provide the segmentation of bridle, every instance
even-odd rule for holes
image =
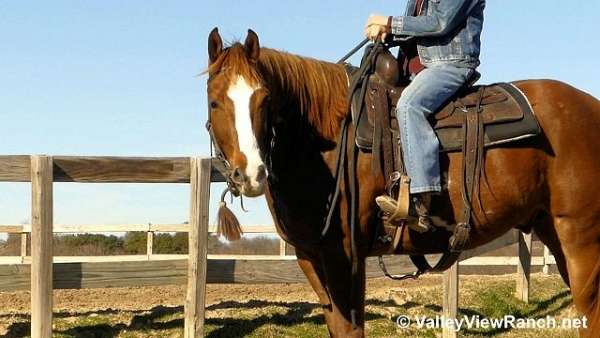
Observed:
[[[234,187],[238,194],[239,192],[232,179],[233,170],[229,162],[226,158],[219,145],[215,140],[212,124],[210,120],[210,113],[209,118],[206,123],[205,126],[209,134],[211,146],[211,158],[215,159],[222,163],[218,170],[219,170],[225,179],[228,186]],[[214,153],[212,152],[214,148]]]

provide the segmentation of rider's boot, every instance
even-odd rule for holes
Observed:
[[[422,192],[424,193],[412,194],[410,197],[411,202],[409,215],[407,222],[408,227],[418,232],[422,233],[435,229],[430,218],[430,213],[432,194],[431,192]],[[395,219],[395,215],[397,214],[398,204],[398,200],[386,195],[376,197],[376,203],[384,213],[386,216],[388,221],[393,222],[399,221],[402,219]]]
[[[426,231],[434,228],[430,217],[430,213],[432,196],[432,192],[424,192],[411,196],[414,204],[415,212],[418,217],[416,228]]]

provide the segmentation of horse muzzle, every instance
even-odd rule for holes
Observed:
[[[232,172],[230,178],[231,182],[235,185],[238,191],[243,195],[247,197],[257,197],[264,194],[265,190],[267,176],[267,172],[265,166],[261,164],[250,175],[247,174],[247,170],[244,170],[237,166]]]

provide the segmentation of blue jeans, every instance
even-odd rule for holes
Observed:
[[[441,64],[426,68],[416,75],[412,82],[403,92],[397,106],[397,116],[399,124],[405,165],[408,175],[411,179],[410,186],[410,193],[433,192],[441,191],[439,152],[439,142],[427,118],[430,114],[434,113],[453,95],[460,89],[473,74],[474,68],[461,68],[450,65]]]

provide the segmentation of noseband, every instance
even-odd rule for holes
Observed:
[[[235,171],[225,156],[219,145],[216,141],[214,135],[212,124],[209,116],[209,119],[206,123],[206,128],[209,134],[212,147],[211,148],[211,157],[221,162],[221,166],[217,166],[217,170],[221,173],[224,178],[227,185],[226,191],[228,191],[236,197],[240,195],[239,184],[235,178]],[[214,148],[214,154],[212,153]]]

